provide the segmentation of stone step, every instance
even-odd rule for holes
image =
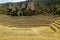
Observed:
[[[59,23],[53,23],[53,25],[59,29],[60,29],[60,25],[57,24]]]
[[[56,21],[60,21],[60,20],[56,20]]]
[[[60,25],[60,21],[55,21],[55,23],[58,23],[56,24]]]
[[[51,24],[50,27],[53,31],[58,32],[58,29],[59,28],[55,27],[55,25]]]
[[[60,22],[59,21],[55,21],[55,24],[59,25],[60,28]]]

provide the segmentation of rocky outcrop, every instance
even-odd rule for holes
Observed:
[[[28,11],[29,9],[33,11],[34,10],[35,10],[34,2],[29,2],[27,6]]]
[[[33,1],[29,1],[27,2],[22,4],[21,8],[26,8],[27,10],[31,10],[31,11],[35,10],[35,5]]]
[[[22,3],[21,9],[22,9],[26,7],[26,3]]]

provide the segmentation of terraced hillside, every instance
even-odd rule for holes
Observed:
[[[25,28],[30,27],[42,26],[42,25],[46,26],[52,23],[54,19],[52,18],[55,18],[50,16],[50,17],[37,16],[32,16],[28,17],[30,16],[22,17],[17,17],[5,16],[1,16],[0,19],[0,23],[5,26],[16,27],[24,28],[25,26]],[[41,17],[42,17],[42,18],[41,19]],[[52,21],[52,19],[53,19],[53,20]]]
[[[56,20],[55,19],[55,23],[54,21],[50,26],[55,32],[58,32],[60,29],[60,19]]]
[[[50,26],[55,32],[59,32],[58,31],[60,28],[60,20],[57,20],[52,24]]]
[[[45,18],[43,17],[43,18],[40,18],[39,16],[38,17],[21,17],[21,18],[20,17],[17,18],[17,17],[11,17],[9,16],[7,17],[7,16],[2,16],[0,18],[1,21],[0,22],[1,24],[0,24],[0,40],[60,40],[60,19],[58,18],[53,20],[53,18],[50,17],[47,17]],[[23,26],[21,27],[21,26],[16,26],[14,24],[17,24],[17,21],[16,20],[18,20],[18,22],[20,22],[23,23],[23,21],[22,20],[25,20]],[[31,22],[31,20],[32,20],[32,23],[33,25],[30,24],[25,24],[25,21],[26,21],[26,23],[27,23],[27,21],[29,22]],[[41,24],[41,20],[43,20],[44,18],[45,22],[44,21],[42,21],[43,23]],[[37,26],[35,24],[37,22],[37,24],[39,24],[39,25],[37,25]],[[8,25],[11,25],[11,24],[13,25],[12,27]],[[27,27],[24,26],[28,25]],[[20,18],[19,20],[17,19]],[[9,20],[10,22],[8,22]],[[47,24],[46,22],[48,22]],[[35,19],[32,19],[35,18]],[[21,20],[19,21],[19,20]],[[28,20],[26,21],[26,20]],[[38,20],[40,20],[38,21]],[[33,22],[33,21],[35,21]],[[8,23],[10,23],[8,24]],[[40,26],[40,25],[42,25]],[[45,25],[47,25],[45,26]],[[7,20],[7,21],[6,20]],[[22,21],[22,22],[21,21]],[[7,23],[6,22],[7,22]],[[20,24],[21,25],[21,24]],[[36,26],[36,27],[35,26]],[[23,27],[23,28],[22,28]]]

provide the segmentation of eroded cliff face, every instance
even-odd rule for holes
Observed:
[[[34,10],[35,10],[34,2],[29,2],[27,6],[28,11],[29,9],[33,11]]]
[[[34,9],[35,11],[35,5],[33,1],[28,1],[30,2],[23,3],[21,7],[21,8],[25,8],[25,9],[33,11]]]

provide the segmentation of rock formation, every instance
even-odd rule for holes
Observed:
[[[31,10],[31,11],[35,10],[34,1],[30,0],[26,1],[28,2],[22,4],[21,8],[26,8],[27,10]]]

